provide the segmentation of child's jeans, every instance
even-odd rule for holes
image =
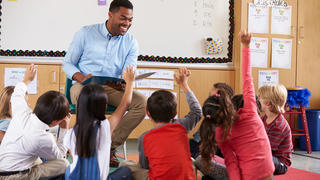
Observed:
[[[129,167],[132,173],[132,180],[149,180],[148,171],[148,169],[146,169],[139,167],[139,165],[135,162],[131,160],[126,160],[122,162],[121,161],[120,166],[125,166]]]
[[[129,167],[125,166],[120,166],[122,167],[117,168],[114,172],[110,173],[107,179],[108,180],[131,180],[132,178],[132,173]]]
[[[204,173],[204,170],[201,163],[201,156],[200,156],[196,159],[195,164],[195,166],[206,176],[208,176],[205,178],[209,179],[209,178],[217,180],[229,180],[229,178],[226,167],[225,165],[213,160],[211,162],[211,167],[209,171],[211,172],[207,173]]]
[[[275,168],[274,175],[286,174],[285,173],[287,172],[288,168],[285,164],[280,161],[277,157],[273,156],[273,160]]]

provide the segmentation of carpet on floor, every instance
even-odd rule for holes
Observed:
[[[320,178],[320,174],[316,173],[310,172],[307,171],[294,168],[291,167],[286,174],[282,175],[278,175],[274,176],[274,180],[319,180]]]
[[[278,175],[274,176],[274,180],[319,180],[320,178],[320,174],[298,169],[294,168],[291,167],[286,174],[282,175]],[[128,154],[127,157],[127,159],[133,160],[136,162],[138,162],[138,155],[136,154]],[[119,160],[122,161],[124,160],[123,155],[119,155]],[[117,168],[110,168],[110,172],[112,172]],[[198,180],[202,178],[199,176],[200,172],[199,174],[198,172]]]

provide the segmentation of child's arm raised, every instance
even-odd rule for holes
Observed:
[[[239,34],[239,38],[241,43],[243,47],[242,52],[242,76],[243,90],[243,94],[244,104],[243,108],[256,111],[257,110],[257,106],[256,104],[254,88],[253,84],[253,80],[251,72],[251,66],[250,51],[249,47],[251,39],[251,34],[246,32],[247,31],[241,31]]]
[[[135,71],[132,66],[128,66],[130,67],[127,67],[124,73],[124,79],[126,83],[125,91],[121,101],[119,105],[113,114],[107,119],[109,119],[111,132],[112,133],[113,131],[119,123],[131,103],[132,99],[133,87],[133,83],[135,76]]]
[[[27,89],[27,85],[34,79],[37,72],[37,66],[33,64],[29,65],[31,66],[28,66],[25,72],[24,79],[21,83],[18,83],[15,87],[14,91],[11,97],[12,116],[15,116],[21,112],[25,112],[26,109],[30,109],[31,112],[31,110],[28,105],[25,98]]]
[[[187,131],[188,132],[192,130],[200,120],[202,115],[202,112],[200,104],[188,85],[188,78],[191,74],[191,73],[187,68],[183,67],[176,71],[174,76],[177,83],[183,90],[185,93],[186,97],[189,107],[190,111],[184,118],[178,119],[176,121],[185,127]]]
[[[26,69],[23,82],[27,85],[34,79],[37,72],[37,65],[32,64]]]
[[[174,74],[175,81],[176,81],[178,85],[182,88],[185,93],[191,91],[191,90],[188,84],[188,78],[191,74],[191,73],[187,68],[183,67],[179,68]]]

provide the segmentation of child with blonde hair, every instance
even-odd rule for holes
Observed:
[[[283,114],[286,110],[284,109],[287,97],[287,92],[286,88],[282,85],[278,85],[272,84],[274,85],[266,85],[259,88],[258,93],[262,108],[262,110],[265,114],[262,119],[270,142],[273,160],[275,168],[274,174],[284,174],[287,172],[288,168],[291,164],[290,157],[291,159],[291,153],[293,148],[291,131],[290,127]]]
[[[9,125],[10,121],[11,117],[12,119],[11,106],[10,99],[14,89],[14,86],[6,86],[0,93],[0,144],[2,140]]]

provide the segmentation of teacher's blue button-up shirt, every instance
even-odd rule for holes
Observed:
[[[82,27],[77,33],[76,33],[71,44],[63,61],[63,69],[66,73],[68,78],[72,79],[73,73],[80,72],[85,75],[92,73],[95,76],[100,76],[119,77],[128,65],[133,65],[135,68],[137,64],[138,48],[138,44],[135,38],[131,34],[127,33],[123,36],[112,36],[108,31],[106,27],[105,23]]]

